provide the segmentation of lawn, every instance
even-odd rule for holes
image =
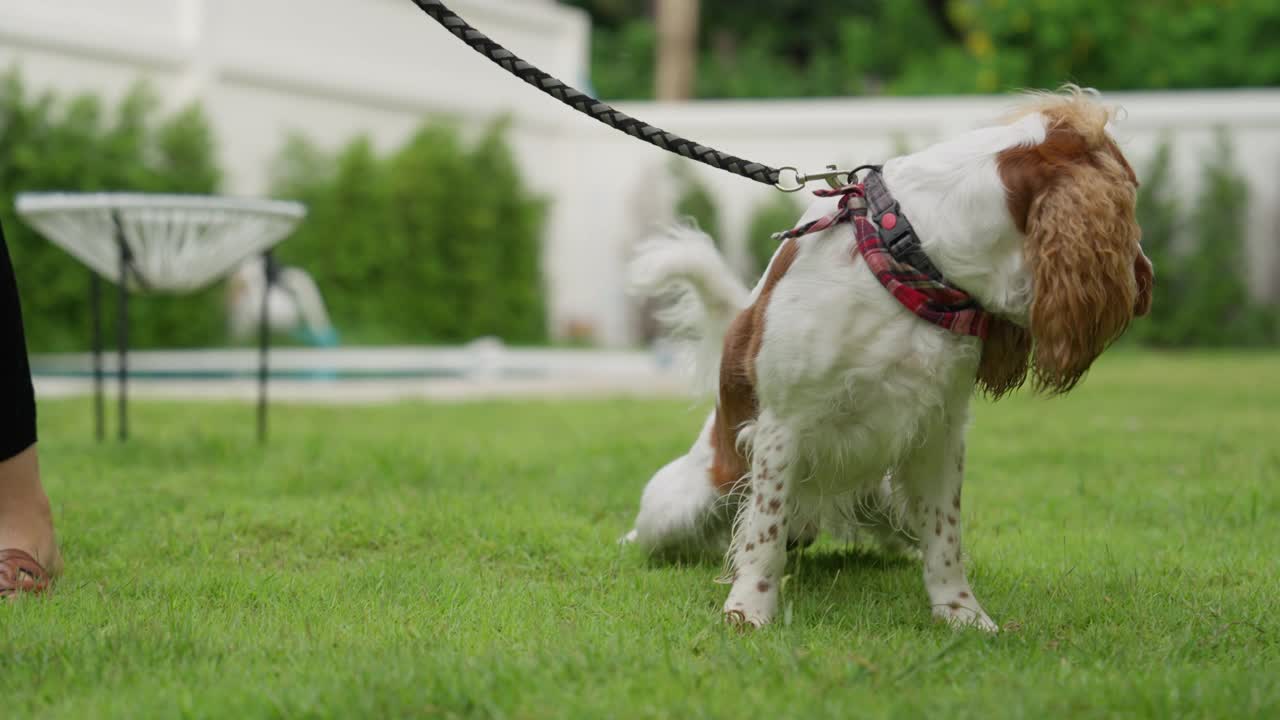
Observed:
[[[734,717],[1280,717],[1280,354],[1163,356],[1120,353],[1106,360],[1073,396],[1048,401],[1026,394],[979,409],[972,434],[965,512],[971,581],[1003,633],[957,632],[931,622],[917,566],[825,541],[792,560],[783,600],[786,623],[742,635],[721,624],[717,562],[682,567],[654,564],[614,540],[628,529],[642,484],[656,467],[686,448],[703,417],[689,402],[624,400],[361,408],[275,407],[270,447],[254,445],[251,408],[242,405],[138,403],[128,445],[92,443],[88,402],[52,402],[41,405],[42,457],[69,569],[51,599],[0,607],[0,700],[3,718],[188,717]]]

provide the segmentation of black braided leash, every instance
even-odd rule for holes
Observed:
[[[673,134],[622,113],[609,105],[578,90],[522,60],[471,26],[439,0],[411,0],[422,10],[463,42],[507,71],[545,93],[604,124],[668,151],[685,157],[788,192],[800,190],[808,180],[833,178],[845,174],[830,167],[831,171],[807,176],[790,167],[777,169],[730,155]]]

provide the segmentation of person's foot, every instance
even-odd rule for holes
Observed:
[[[40,594],[52,587],[53,577],[25,551],[14,549],[0,550],[0,600],[7,600],[29,594]]]
[[[51,577],[62,572],[62,560],[57,546],[49,500],[40,481],[36,446],[34,445],[17,455],[0,463],[0,594],[4,594],[6,584],[21,589],[42,589]],[[46,577],[40,578],[41,570]]]

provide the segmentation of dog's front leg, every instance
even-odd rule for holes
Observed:
[[[899,472],[903,489],[907,494],[912,532],[919,537],[923,560],[924,580],[934,617],[955,625],[973,625],[990,632],[998,632],[998,627],[982,609],[967,580],[963,565],[962,542],[961,493],[965,458],[964,421],[953,417],[950,422],[938,429],[938,435],[912,454]]]
[[[751,440],[752,462],[748,486],[750,494],[742,504],[734,530],[729,560],[733,575],[732,587],[724,607],[725,619],[732,624],[761,626],[773,619],[777,606],[781,581],[786,562],[788,503],[794,477],[793,439],[785,425],[766,410],[758,418]]]

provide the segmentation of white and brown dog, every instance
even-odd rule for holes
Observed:
[[[1031,379],[1037,388],[1057,394],[1071,389],[1108,345],[1149,308],[1154,277],[1135,218],[1136,177],[1109,132],[1111,114],[1092,93],[1070,87],[1059,93],[1035,95],[1009,120],[885,163],[879,181],[897,203],[895,217],[907,217],[926,259],[943,279],[942,286],[968,296],[982,317],[982,332],[964,332],[924,317],[897,294],[868,255],[857,222],[833,221],[851,196],[817,201],[801,220],[820,230],[785,239],[754,291],[743,287],[702,233],[680,229],[643,245],[632,267],[634,284],[644,293],[677,295],[665,319],[697,349],[699,366],[718,379],[718,401],[691,450],[656,472],[644,491],[634,529],[624,538],[654,552],[728,542],[730,591],[723,609],[729,622],[766,625],[775,615],[788,544],[811,542],[821,528],[846,536],[862,528],[890,545],[918,548],[933,615],[952,623],[997,630],[966,581],[962,551],[961,491],[970,400],[977,388],[997,398]],[[886,223],[872,205],[857,221],[883,236]]]

